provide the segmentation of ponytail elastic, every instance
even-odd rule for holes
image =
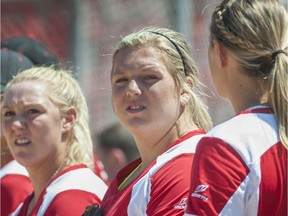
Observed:
[[[278,54],[285,54],[287,57],[287,54],[284,50],[280,49],[272,53],[271,58],[272,56],[272,60],[274,60]]]

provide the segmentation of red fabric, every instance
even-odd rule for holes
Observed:
[[[19,204],[23,202],[27,197],[28,195],[32,193],[33,189],[33,187],[29,179],[29,177],[23,175],[13,174],[8,174],[1,179],[1,216],[8,216],[11,212],[15,211]]]
[[[127,215],[126,209],[131,197],[131,191],[134,183],[139,177],[132,182],[124,188],[122,190],[118,191],[118,187],[131,172],[141,163],[141,159],[138,159],[129,164],[121,170],[119,172],[115,178],[111,183],[102,201],[102,203],[101,207],[103,215],[117,215],[122,216]]]
[[[261,158],[261,170],[263,170],[261,178],[262,182],[260,185],[260,191],[259,210],[258,215],[287,215],[287,199],[288,193],[287,186],[287,150],[280,142],[274,146],[265,153]],[[286,182],[283,186],[282,182]]]
[[[166,149],[164,153],[148,166],[137,178],[118,192],[118,187],[123,181],[141,162],[140,158],[131,163],[120,171],[109,187],[102,201],[102,206],[101,208],[104,215],[115,215],[124,216],[128,215],[128,205],[132,203],[145,211],[145,214],[150,215],[171,215],[175,216],[179,215],[183,215],[187,200],[189,195],[190,177],[190,171],[192,164],[194,153],[191,149],[198,143],[188,140],[195,135],[203,134],[204,130],[198,130],[190,133],[173,143]],[[184,145],[185,147],[184,154],[182,151],[178,153],[179,147]],[[139,194],[137,192],[133,195],[136,186],[140,189]],[[139,182],[144,183],[143,187],[138,185]],[[163,166],[160,165],[162,160],[165,161]],[[186,152],[186,147],[191,151],[192,152]],[[174,155],[171,160],[169,153]],[[156,167],[157,172],[152,171]],[[135,215],[137,210],[133,210]],[[142,216],[142,212],[137,214]],[[181,143],[187,141],[185,144]],[[133,215],[131,212],[129,215]]]
[[[101,199],[106,191],[107,187],[105,183],[89,169],[83,163],[78,165],[70,166],[59,173],[51,180],[41,194],[37,202],[29,216],[44,215],[44,216],[61,215],[78,216],[82,214],[87,206],[97,203],[99,206],[101,203]],[[32,194],[26,199],[17,216],[26,216],[27,214],[29,204],[34,194]]]
[[[241,112],[233,118],[217,126],[209,132],[199,141],[194,158],[191,175],[190,197],[187,204],[186,215],[259,215],[287,215],[287,150],[283,145],[279,139],[279,133],[278,122],[270,108],[261,106],[255,107]]]
[[[190,178],[187,176],[190,176],[189,169],[185,169],[185,167],[191,167],[194,156],[194,154],[185,154],[187,155],[182,155],[174,159],[168,163],[151,178],[151,183],[152,187],[151,189],[152,193],[150,194],[151,200],[148,205],[147,211],[147,215],[165,215],[182,216],[188,197],[189,192]],[[158,201],[161,200],[161,202]]]
[[[205,215],[210,216],[219,214],[227,202],[245,178],[249,172],[249,169],[233,148],[223,141],[212,137],[204,137],[199,143],[197,147],[197,155],[195,155],[192,169],[193,177],[191,177],[191,187],[189,203],[186,211],[191,214],[200,215]],[[202,191],[200,190],[199,185],[202,185]],[[210,187],[205,188],[206,184]]]
[[[45,212],[43,216],[69,216],[80,216],[84,212],[86,207],[95,203],[101,204],[101,201],[95,194],[84,191],[78,190],[69,190],[60,193],[55,197],[53,201]],[[28,197],[30,198],[25,201],[24,205],[18,215],[19,216],[26,216],[26,213],[28,209],[29,203],[32,197]],[[38,204],[29,215],[30,216],[37,216],[37,212],[42,202],[38,202]]]

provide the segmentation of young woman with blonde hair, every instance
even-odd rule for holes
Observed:
[[[15,160],[26,168],[32,183],[34,191],[17,209],[12,215],[81,215],[85,206],[94,203],[100,204],[107,187],[105,183],[97,176],[93,172],[93,160],[92,143],[88,123],[88,110],[86,102],[80,86],[74,78],[69,72],[51,67],[35,67],[23,71],[15,76],[6,86],[2,106],[3,133],[7,142],[9,148]]]
[[[150,27],[128,35],[121,40],[114,53],[111,74],[112,96],[112,104],[121,124],[129,130],[134,137],[140,156],[121,170],[112,182],[103,200],[101,208],[103,215],[183,215],[189,191],[189,174],[195,148],[199,139],[211,128],[211,120],[206,106],[203,99],[203,95],[197,69],[193,60],[189,46],[182,35],[170,29]]]
[[[288,89],[288,17],[287,10],[275,0],[224,0],[213,13],[210,31],[211,35],[210,39],[209,60],[212,77],[217,91],[220,96],[227,99],[231,102],[236,114],[233,118],[217,126],[205,135],[198,144],[192,168],[190,194],[186,215],[287,215],[287,153],[288,141],[287,137]]]

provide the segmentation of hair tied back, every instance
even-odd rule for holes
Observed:
[[[287,54],[284,50],[280,49],[278,50],[273,52],[271,56],[272,58],[272,60],[274,60],[278,54],[285,54],[287,57]]]

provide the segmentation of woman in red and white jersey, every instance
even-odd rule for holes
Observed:
[[[23,202],[28,195],[32,193],[33,189],[32,183],[29,178],[27,170],[14,159],[10,152],[3,134],[1,126],[1,131],[0,135],[1,139],[1,161],[0,180],[1,206],[0,204],[1,211],[0,216],[7,216],[15,210],[19,204]],[[33,63],[24,55],[8,49],[1,48],[1,62],[1,104],[2,104],[5,86],[19,71],[33,67]],[[1,123],[2,121],[2,117],[0,117]]]
[[[104,215],[128,215],[132,216],[141,215],[183,215],[189,191],[189,174],[195,148],[198,141],[212,125],[206,106],[203,101],[199,87],[198,72],[192,59],[189,47],[182,35],[169,29],[149,27],[124,37],[120,42],[113,56],[113,64],[111,73],[112,99],[113,108],[120,121],[134,136],[140,157],[122,169],[112,182],[103,200],[101,210]]]
[[[224,0],[216,9],[213,14],[210,30],[209,62],[212,76],[217,92],[220,96],[230,101],[236,114],[233,118],[217,126],[201,139],[197,147],[192,169],[190,195],[185,215],[247,215],[251,216],[262,215],[287,215],[287,123],[288,91],[287,87],[288,73],[288,15],[286,9],[275,0],[268,1],[264,0]]]
[[[86,101],[79,85],[73,77],[72,73],[56,68],[52,67],[36,67],[22,71],[13,78],[6,86],[2,106],[3,133],[7,142],[9,149],[16,160],[27,169],[30,178],[33,186],[33,193],[22,203],[18,207],[11,215],[19,215],[23,216],[42,215],[46,216],[55,215],[81,215],[86,206],[93,203],[100,205],[107,188],[106,184],[93,172],[93,159],[92,144],[88,124],[88,111]]]
[[[33,192],[33,187],[28,174],[27,170],[15,160],[13,158],[7,162],[2,168],[1,166],[0,175],[1,198],[1,216],[7,216],[13,212],[18,206],[21,203]],[[4,139],[0,141],[6,142]],[[1,165],[3,162],[1,160]]]

